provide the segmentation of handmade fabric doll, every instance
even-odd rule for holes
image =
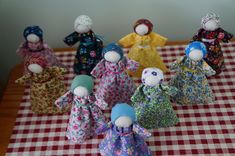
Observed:
[[[153,26],[151,22],[149,20],[145,19],[140,19],[135,23],[134,28],[134,33],[129,34],[120,40],[119,39],[119,43],[122,47],[127,48],[131,48],[128,54],[128,58],[132,59],[140,63],[140,66],[136,72],[133,72],[129,71],[129,74],[136,77],[141,77],[142,72],[144,68],[151,67],[155,67],[159,68],[166,73],[167,69],[156,50],[156,46],[163,46],[166,42],[167,38],[164,37],[152,32]]]
[[[173,96],[172,99],[175,102],[179,104],[186,105],[196,104],[203,103],[201,104],[212,103],[214,100],[214,98],[212,90],[211,90],[206,77],[215,74],[215,72],[203,59],[207,53],[207,51],[205,45],[201,42],[196,41],[191,43],[186,47],[185,52],[186,56],[184,56],[177,60],[171,65],[170,69],[177,72],[175,77],[174,77],[170,80],[169,84],[175,87],[179,90],[176,95]]]
[[[65,67],[56,57],[53,53],[53,51],[43,40],[43,33],[42,29],[38,26],[29,26],[24,30],[23,35],[25,39],[25,40],[19,47],[16,52],[18,54],[25,60],[28,58],[26,57],[30,57],[33,55],[40,55],[46,59],[49,67],[56,66],[65,68],[63,67]],[[24,68],[25,74],[28,70],[27,67],[24,63]]]
[[[32,111],[38,114],[58,114],[66,112],[69,110],[67,107],[61,110],[54,106],[54,104],[55,100],[66,92],[66,88],[63,82],[62,83],[63,76],[67,71],[66,69],[58,67],[49,67],[47,62],[45,58],[40,55],[34,55],[29,57],[25,60],[25,64],[27,67],[27,74],[24,75],[20,78],[15,81],[17,83],[21,84],[25,84],[29,83],[30,87],[30,102]]]
[[[130,102],[130,99],[134,92],[136,88],[135,84],[125,71],[127,69],[133,71],[137,69],[138,67],[138,63],[123,56],[123,52],[120,46],[117,45],[113,43],[110,44],[104,48],[102,52],[103,58],[96,66],[92,71],[91,74],[93,76],[101,79],[97,90],[97,95],[102,99],[108,103],[111,108],[115,103],[120,102]]]
[[[84,15],[79,15],[81,16],[78,16],[74,23],[74,27],[75,31],[66,37],[65,37],[64,41],[67,45],[71,46],[80,41],[80,43],[75,57],[74,68],[74,72],[77,74],[83,74],[90,75],[90,73],[95,66],[101,59],[102,58],[101,53],[103,47],[103,43],[95,34],[91,29],[92,24],[92,20],[88,16]]]
[[[224,42],[226,43],[234,36],[221,28],[220,27],[220,23],[219,16],[214,13],[209,13],[204,17],[202,18],[201,23],[202,27],[193,38],[194,41],[200,41],[204,43],[206,47],[208,52],[205,58],[204,59],[207,63],[209,65],[216,71],[216,74],[223,72],[221,71],[225,69],[223,53],[221,47],[220,42]]]
[[[135,110],[137,118],[137,122],[142,126],[148,129],[173,126],[178,123],[179,120],[176,115],[174,111],[170,102],[170,96],[174,95],[177,93],[177,89],[174,87],[163,85],[162,82],[164,78],[163,73],[160,69],[156,68],[147,68],[143,70],[142,77],[142,83],[137,89],[131,99],[133,103],[133,106]]]
[[[151,156],[152,154],[144,140],[145,139],[152,135],[145,129],[139,126],[136,122],[136,118],[135,113],[133,108],[127,104],[123,103],[118,103],[112,108],[111,117],[111,121],[106,125],[104,125],[95,131],[98,133],[102,133],[106,132],[106,135],[99,145],[99,149],[102,156]]]
[[[66,136],[69,140],[73,142],[82,143],[87,139],[93,136],[95,131],[97,128],[105,123],[105,119],[101,110],[106,108],[107,104],[96,96],[92,94],[94,85],[93,78],[87,75],[79,75],[74,78],[71,85],[71,89],[65,94],[56,100],[55,104],[60,108],[62,108],[68,105],[72,105],[72,107],[68,125],[67,128]]]

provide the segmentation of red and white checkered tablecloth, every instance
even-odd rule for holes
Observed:
[[[227,70],[220,75],[209,79],[210,84],[217,99],[215,103],[206,105],[187,106],[183,106],[172,104],[180,119],[180,123],[174,127],[157,129],[151,130],[152,136],[147,141],[148,144],[154,155],[219,155],[223,156],[228,155],[235,155],[235,118],[234,114],[235,108],[235,42],[222,45],[226,63]],[[42,116],[33,114],[30,109],[29,96],[29,88],[26,88],[24,94],[17,117],[6,155],[11,155],[24,156],[28,155],[32,156],[39,155],[69,155],[92,156],[99,155],[98,145],[103,137],[102,135],[96,136],[83,144],[69,144],[66,139],[65,134],[69,113],[64,115],[44,115]],[[158,49],[164,61],[167,65],[183,54],[185,46],[181,45],[179,46],[166,46]],[[72,68],[75,51],[73,52],[60,52],[56,53],[59,59],[66,65],[70,67],[70,74],[66,75],[66,79],[65,81],[68,86],[74,76]],[[174,74],[169,72],[166,76],[166,82]],[[108,110],[106,110],[104,115],[109,116]],[[135,78],[136,84],[141,82]]]

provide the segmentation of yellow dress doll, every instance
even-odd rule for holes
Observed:
[[[123,47],[126,48],[130,48],[130,50],[128,54],[127,55],[130,59],[134,60],[140,64],[140,65],[137,71],[135,72],[128,71],[128,72],[131,76],[138,77],[140,78],[143,70],[148,67],[156,67],[160,69],[164,72],[168,71],[167,67],[166,66],[163,62],[160,56],[156,50],[156,46],[164,46],[167,40],[167,38],[153,32],[152,33],[153,26],[151,22],[149,20],[145,19],[140,19],[135,23],[134,28],[134,32],[126,36],[119,40],[119,44]]]

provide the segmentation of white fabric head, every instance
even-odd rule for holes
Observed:
[[[142,73],[142,77],[141,79],[143,84],[145,85],[152,86],[150,87],[156,86],[162,82],[164,78],[163,72],[160,69],[156,68],[145,68]]]
[[[37,35],[33,34],[29,34],[26,39],[28,39],[26,40],[33,43],[37,43],[40,39]]]
[[[89,92],[87,88],[80,86],[79,86],[75,88],[73,92],[74,92],[74,94],[81,97],[86,96],[90,95],[89,94]]]
[[[104,56],[105,60],[106,60],[113,63],[117,63],[120,59],[121,58],[120,54],[119,54],[115,51],[109,51],[105,53]]]
[[[91,30],[92,25],[92,21],[90,17],[86,15],[81,15],[77,17],[74,23],[74,28],[76,32],[81,33],[85,33]]]
[[[202,18],[201,23],[202,26],[205,30],[212,31],[216,30],[220,25],[220,20],[218,15],[214,13],[208,13],[207,15]]]
[[[148,33],[149,29],[146,25],[142,24],[138,25],[135,29],[135,31],[138,35],[142,36]]]
[[[36,64],[32,64],[28,65],[28,70],[32,72],[33,73],[40,73],[44,70],[43,69],[40,65]]]
[[[117,120],[116,118],[115,125],[118,127],[124,127],[124,128],[128,127],[132,125],[132,121],[130,117],[126,116],[123,116],[119,117]]]
[[[198,61],[202,59],[203,57],[203,52],[201,50],[195,49],[196,50],[192,50],[189,54],[189,58],[194,61]]]

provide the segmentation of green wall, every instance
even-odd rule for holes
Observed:
[[[235,1],[233,0],[0,0],[0,41],[1,48],[0,57],[0,68],[1,72],[0,77],[0,82],[5,83],[10,69],[16,64],[20,62],[20,58],[15,53],[18,46],[23,39],[22,34],[23,29],[28,25],[39,25],[43,28],[45,38],[51,47],[67,47],[62,41],[64,36],[73,31],[73,24],[74,20],[78,15],[85,14],[89,15],[93,20],[94,25],[93,30],[97,33],[105,37],[105,42],[114,42],[116,41],[126,34],[131,32],[133,23],[139,18],[149,18],[154,24],[154,31],[155,31],[169,38],[169,40],[183,40],[190,39],[200,26],[200,18],[210,11],[213,11],[220,15],[223,28],[235,34]]]

